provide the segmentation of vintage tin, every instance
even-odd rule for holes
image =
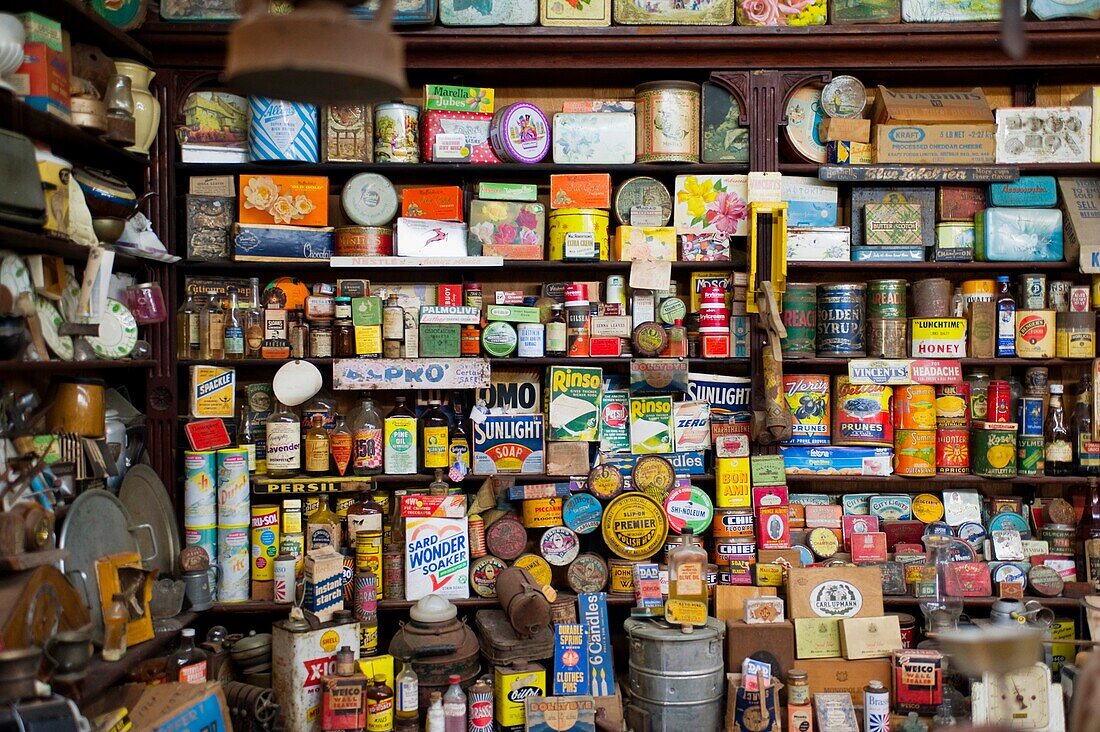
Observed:
[[[420,163],[419,129],[419,107],[397,102],[388,102],[374,105],[374,149],[376,163]]]
[[[539,585],[549,585],[552,580],[552,569],[548,561],[535,554],[526,553],[516,559],[513,566],[519,567],[528,570]]]
[[[1039,273],[1028,273],[1020,276],[1020,289],[1022,301],[1018,309],[1025,309],[1042,310],[1047,308],[1047,278],[1045,274]]]
[[[698,163],[700,158],[700,136],[701,86],[695,83],[683,81],[654,81],[635,87],[635,113],[637,158],[638,163],[663,162]]]
[[[533,25],[537,23],[539,10],[538,0],[497,0],[481,5],[473,5],[464,3],[459,0],[439,0],[439,20],[442,25],[451,27],[474,26],[516,26]]]
[[[782,352],[785,359],[813,358],[816,352],[817,292],[817,285],[813,283],[796,283],[788,282],[783,296],[782,307],[782,319],[787,335],[781,340]]]
[[[972,261],[974,246],[974,223],[956,222],[943,222],[936,225],[936,235],[933,256],[934,261]]]
[[[659,551],[664,544],[668,531],[668,519],[663,507],[647,495],[637,492],[628,492],[618,496],[607,505],[601,524],[603,539],[614,554],[625,559],[646,559]]]
[[[1070,312],[1086,312],[1090,310],[1090,288],[1086,285],[1074,285],[1070,287],[1069,308]]]
[[[728,90],[714,83],[707,82],[702,85],[702,144],[701,159],[705,163],[747,162],[749,138],[747,127],[740,124],[741,109],[736,99]]]
[[[936,472],[936,465],[937,433],[935,429],[914,430],[910,429],[898,429],[895,434],[894,461],[894,472],[898,475],[910,477],[932,477]]]
[[[251,551],[252,559],[251,576],[253,583],[274,580],[274,559],[279,553],[279,505],[252,505],[251,510]]]
[[[937,200],[938,220],[942,222],[966,222],[973,226],[974,216],[987,206],[985,192],[981,186],[962,186],[944,185],[938,187]]]
[[[549,259],[561,261],[579,261],[583,262],[608,261],[610,254],[608,230],[609,215],[608,211],[597,209],[554,209],[549,216]]]
[[[609,592],[616,594],[634,594],[634,574],[633,569],[638,561],[613,558],[608,560],[609,584]]]
[[[847,376],[837,376],[833,393],[833,445],[893,446],[893,425],[890,413],[891,387],[880,385],[852,385]]]
[[[935,386],[936,398],[936,408],[937,428],[942,429],[967,429],[970,425],[970,384],[964,383],[939,385]]]
[[[319,124],[317,107],[309,104],[259,97],[249,97],[249,123],[248,138],[250,159],[254,161],[289,161],[319,163]]]
[[[1060,555],[1073,555],[1075,550],[1076,529],[1073,525],[1048,523],[1042,526],[1042,539],[1049,544],[1049,554]]]
[[[470,585],[475,594],[480,597],[491,598],[496,597],[496,579],[500,572],[507,568],[507,564],[499,558],[490,555],[473,560],[470,566]]]
[[[382,556],[382,567],[381,586],[389,597],[399,599],[405,596],[404,552],[385,550]]]
[[[323,122],[321,130],[323,163],[341,162],[354,163],[373,163],[373,126],[371,117],[372,109],[364,105],[334,105],[323,108]]]
[[[1047,290],[1049,308],[1059,312],[1064,312],[1069,310],[1069,294],[1072,283],[1066,280],[1054,280],[1049,282]]]
[[[526,532],[522,523],[512,515],[505,515],[488,526],[486,530],[486,544],[490,553],[506,561],[512,561],[522,554],[527,541]]]
[[[665,499],[664,505],[671,530],[681,534],[685,528],[690,528],[695,535],[701,535],[710,527],[714,513],[713,504],[708,494],[699,487],[684,482],[669,491]]]
[[[1096,353],[1096,314],[1092,312],[1057,312],[1056,317],[1056,358],[1082,359],[1094,358]]]
[[[927,430],[936,428],[937,422],[935,388],[930,385],[917,384],[895,386],[893,402],[893,424],[896,429],[917,430]]]
[[[210,526],[217,523],[217,486],[214,451],[194,452],[188,450],[185,454],[185,490],[184,523],[186,527]]]
[[[218,546],[216,554],[218,563],[218,577],[217,596],[219,602],[244,602],[250,599],[250,589],[249,526],[247,523],[238,527],[219,525],[217,532],[218,538]]]
[[[1008,478],[1017,476],[1017,436],[1015,423],[1002,423],[976,422],[971,431],[972,472],[976,475],[992,478]]]
[[[965,429],[937,429],[936,434],[936,471],[941,474],[964,474],[970,472],[970,465],[969,444],[970,438],[969,431]]]
[[[557,567],[565,566],[573,562],[578,556],[580,547],[578,534],[564,526],[555,526],[546,530],[539,540],[538,547],[540,555],[551,565]]]
[[[866,284],[860,283],[854,284],[820,284],[817,289],[817,356],[822,357],[862,357],[866,354],[865,339]]]
[[[1019,425],[1018,433],[1022,436],[1029,436],[1042,437],[1043,433],[1044,411],[1044,397],[1038,397],[1022,396],[1018,401],[1018,405],[1016,418]]]
[[[783,376],[783,392],[793,418],[792,433],[788,443],[798,445],[829,444],[831,422],[829,376],[824,374],[793,374]]]
[[[857,78],[847,75],[837,75],[822,89],[821,100],[823,111],[831,118],[860,118],[867,103],[867,94],[864,86]]]
[[[1054,310],[1028,310],[1022,309],[1016,311],[1016,355],[1021,358],[1053,358],[1055,354],[1056,314]]]
[[[393,233],[391,228],[386,227],[347,226],[334,229],[334,255],[339,256],[393,256]]]
[[[671,196],[666,186],[656,179],[646,176],[636,176],[626,180],[615,189],[613,196],[613,210],[619,224],[632,225],[631,212],[636,208],[648,209],[655,207],[660,210],[660,226],[667,225],[672,215],[673,206]]]
[[[908,318],[869,318],[867,326],[868,358],[906,358],[908,354]]]
[[[753,510],[745,508],[716,508],[714,514],[712,534],[716,539],[745,539],[752,538],[755,534]]]
[[[943,278],[931,278],[915,281],[913,287],[914,317],[923,318],[940,318],[949,316],[954,289],[951,281]]]
[[[518,102],[504,107],[495,113],[490,128],[490,141],[495,152],[502,161],[528,164],[540,162],[551,150],[549,122],[540,108],[530,102]]]
[[[524,499],[522,508],[523,522],[525,528],[534,528],[563,526],[563,509],[564,499],[556,497],[541,499]]]
[[[867,295],[866,310],[868,318],[907,318],[906,301],[907,280],[897,279],[886,279],[884,280],[872,280],[867,283]]]
[[[1018,180],[1010,183],[996,183],[990,184],[988,194],[990,205],[1000,207],[1046,208],[1056,206],[1058,197],[1055,178],[1051,176],[1021,176]]]
[[[609,570],[604,558],[593,552],[581,553],[567,569],[567,581],[571,589],[579,594],[603,591],[609,579]],[[575,610],[575,598],[573,605]]]
[[[813,85],[806,85],[799,88],[791,95],[786,107],[784,116],[789,122],[784,128],[787,140],[794,152],[808,162],[822,164],[826,162],[825,142],[820,137],[819,126],[824,116],[821,101],[821,89]]]

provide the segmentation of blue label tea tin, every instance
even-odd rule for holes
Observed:
[[[587,534],[596,530],[600,525],[603,510],[600,501],[594,496],[588,493],[579,493],[572,496],[565,502],[563,510],[563,519],[566,527],[579,534]]]

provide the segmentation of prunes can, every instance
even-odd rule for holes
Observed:
[[[822,284],[817,287],[817,312],[816,327],[817,355],[823,357],[862,357],[866,355],[865,336],[866,285],[861,283],[848,284]]]
[[[907,281],[900,279],[884,279],[882,280],[872,280],[867,283],[867,318],[907,318],[906,295]]]
[[[875,318],[868,318],[868,356],[872,358],[906,358],[908,354],[908,318]]]
[[[1045,274],[1034,273],[1021,275],[1021,291],[1023,302],[1018,308],[1025,310],[1045,310],[1047,305],[1046,287],[1047,279]]]
[[[789,283],[783,296],[782,311],[782,321],[788,334],[781,341],[783,357],[789,359],[812,358],[816,353],[817,284],[813,283]]]

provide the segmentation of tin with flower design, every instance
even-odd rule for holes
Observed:
[[[472,255],[501,256],[515,260],[543,260],[545,221],[545,209],[541,203],[520,203],[516,202],[473,200],[470,205],[468,240],[468,253]]]
[[[374,145],[375,161],[383,163],[419,163],[419,107],[396,102],[391,102],[374,105]]]
[[[733,23],[734,9],[733,0],[701,0],[697,2],[685,3],[675,0],[615,0],[613,7],[613,16],[616,23],[626,25],[729,25]]]
[[[657,81],[639,85],[635,90],[635,114],[637,161],[642,163],[655,162],[699,162],[700,157],[701,105],[701,87],[697,84],[685,81]]]
[[[610,26],[612,15],[611,0],[539,0],[539,22],[540,26],[591,27],[603,27]]]
[[[738,0],[736,11],[736,24],[743,26],[800,26],[825,25],[827,18],[827,0]]]
[[[711,176],[683,175],[677,176],[675,184],[674,223],[677,234],[724,234],[728,236],[746,236],[748,232],[748,179],[746,175]]]
[[[239,179],[238,212],[238,222],[244,224],[273,224],[307,226],[326,226],[328,222],[328,198],[329,182],[326,176],[299,176],[241,175]]]

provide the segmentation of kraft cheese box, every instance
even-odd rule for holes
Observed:
[[[979,261],[1033,261],[1038,262],[1059,261],[1063,259],[1062,211],[1055,209],[1016,208],[988,208],[975,216],[975,259]]]

